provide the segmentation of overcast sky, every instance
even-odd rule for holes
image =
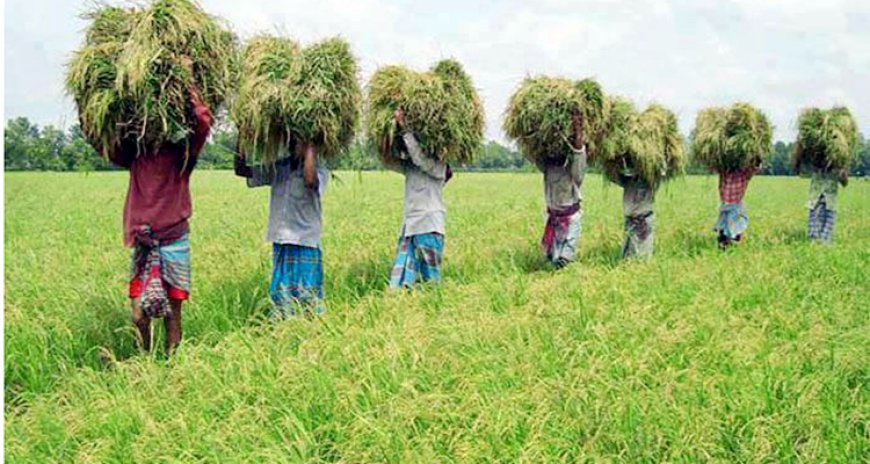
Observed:
[[[740,0],[718,1],[690,0],[596,0],[478,1],[474,0],[406,1],[364,0],[200,0],[206,11],[226,18],[244,39],[255,33],[280,31],[305,43],[338,33],[350,41],[360,62],[364,82],[377,66],[400,63],[422,70],[440,58],[455,57],[465,65],[486,104],[488,137],[504,141],[500,121],[509,96],[525,75],[538,74],[596,78],[607,92],[627,96],[641,106],[656,100],[677,112],[684,134],[690,131],[699,108],[746,100],[765,110],[775,125],[777,138],[793,138],[796,115],[802,107],[844,104],[852,110],[863,132],[870,135],[870,0]],[[79,0],[5,0],[5,117],[26,116],[39,123],[64,126],[75,119],[73,106],[63,89],[64,65],[81,42],[84,23],[78,16],[92,2]]]

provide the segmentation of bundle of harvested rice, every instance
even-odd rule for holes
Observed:
[[[157,0],[144,9],[103,7],[88,14],[91,24],[86,33],[84,46],[76,52],[68,67],[66,84],[78,107],[82,129],[88,140],[106,155],[124,139],[134,141],[144,147],[154,147],[167,143],[184,143],[191,132],[190,90],[195,84],[207,105],[215,112],[223,103],[233,85],[236,37],[190,0]],[[184,63],[188,58],[193,63],[189,70]]]
[[[369,81],[366,108],[366,128],[369,142],[379,154],[383,163],[393,163],[403,145],[394,120],[394,111],[401,106],[405,115],[405,125],[416,137],[425,153],[439,160],[462,164],[472,161],[480,149],[483,135],[484,118],[483,107],[471,80],[456,60],[442,60],[426,73],[415,72],[400,66],[386,66],[377,70]]]
[[[828,110],[809,108],[802,111],[798,121],[798,138],[792,158],[792,165],[797,172],[810,168],[822,170],[836,170],[847,169],[851,164],[857,155],[860,142],[856,123],[848,109],[844,107],[834,107]]]
[[[762,112],[746,103],[737,103],[728,108],[710,108],[700,111],[696,119],[696,125],[692,133],[692,148],[696,161],[718,172],[730,172],[742,170],[759,165],[772,154],[772,127],[767,118]]]
[[[304,49],[301,56],[301,65],[293,83],[292,115],[290,119],[290,128],[302,142],[310,142],[318,145],[318,155],[329,159],[345,152],[352,141],[359,121],[361,97],[356,60],[352,54],[348,43],[340,38],[332,38],[312,45]]]
[[[652,104],[642,113],[638,114],[631,102],[620,98],[608,99],[606,107],[606,121],[604,125],[599,158],[604,175],[613,182],[618,182],[622,175],[637,175],[652,187],[657,187],[663,182],[684,172],[686,161],[683,139],[679,132],[676,115],[659,104]]]
[[[573,141],[572,116],[579,113],[583,121],[586,141],[590,148],[590,155],[594,156],[599,150],[604,109],[604,96],[600,87],[592,78],[576,82],[566,79],[540,76],[526,78],[511,97],[505,116],[504,129],[509,138],[515,140],[526,157],[533,161],[541,161],[564,162],[565,156],[571,152]]]
[[[298,64],[299,48],[293,40],[263,35],[251,39],[243,50],[238,92],[231,104],[230,114],[239,129],[239,142],[243,151],[251,156],[252,160],[267,162],[273,162],[286,153],[291,137],[288,104],[292,101],[291,88],[288,83]]]
[[[107,157],[111,149],[118,145],[119,141],[128,130],[124,122],[132,119],[131,110],[136,104],[126,95],[120,95],[115,86],[118,73],[116,63],[131,32],[135,11],[114,7],[107,7],[90,13],[85,17],[91,20],[91,24],[86,33],[86,46],[77,51],[74,58],[69,65],[66,80],[67,89],[74,99],[79,111],[79,121],[83,132],[90,142]]]
[[[345,152],[352,140],[358,123],[361,92],[357,78],[357,65],[347,42],[340,38],[330,38],[301,50],[292,40],[273,36],[260,36],[250,40],[243,53],[239,92],[232,105],[231,116],[239,128],[241,147],[258,162],[272,163],[286,154],[290,140],[316,144],[318,156],[333,158]]]

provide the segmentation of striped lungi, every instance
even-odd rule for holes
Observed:
[[[150,236],[150,230],[146,227],[137,237],[131,261],[131,274],[128,294],[131,299],[140,298],[140,307],[146,317],[165,317],[171,310],[168,299],[187,300],[190,292],[191,274],[190,241],[187,233],[173,241],[162,243]]]
[[[299,315],[319,315],[325,312],[324,303],[322,253],[319,248],[287,244],[273,243],[273,263],[272,278],[269,291],[273,306],[270,317],[274,319],[290,318]]]
[[[437,233],[427,233],[404,237],[404,230],[398,241],[397,252],[390,276],[390,288],[411,287],[418,281],[427,282],[439,282],[441,278],[441,269],[444,246],[444,235]]]
[[[836,219],[836,211],[827,208],[827,204],[823,201],[819,201],[813,208],[809,209],[808,220],[808,235],[810,240],[825,243],[831,243],[833,236],[833,232]]]

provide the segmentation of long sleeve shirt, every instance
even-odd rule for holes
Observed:
[[[447,164],[427,156],[423,151],[415,137],[411,132],[406,131],[402,136],[407,151],[402,154],[408,156],[399,163],[387,167],[405,175],[405,184],[403,228],[405,237],[428,233],[438,233],[444,235],[445,231],[446,208],[443,199],[443,188],[447,179]]]
[[[249,187],[271,186],[269,220],[266,241],[279,244],[289,244],[319,249],[322,233],[322,216],[321,197],[325,193],[329,176],[328,170],[321,165],[317,165],[318,187],[312,190],[305,186],[302,163],[289,157],[271,166],[254,166],[247,182]]]
[[[156,149],[136,156],[136,146],[126,145],[112,154],[111,159],[121,166],[129,169],[130,176],[123,217],[125,246],[133,246],[137,232],[144,226],[149,226],[154,237],[163,242],[175,240],[188,231],[188,220],[192,213],[192,206],[189,188],[189,180],[196,162],[196,158],[207,140],[213,118],[209,109],[195,94],[192,99],[195,122],[189,144],[167,144]]]
[[[541,162],[537,165],[544,175],[544,187],[546,204],[549,209],[564,209],[579,204],[582,200],[581,188],[587,167],[587,156],[585,146],[569,155],[565,164],[554,165]]]
[[[837,208],[837,200],[839,184],[839,175],[835,172],[814,170],[811,175],[811,179],[809,195],[808,208],[812,209],[816,207],[819,203],[824,202],[827,209],[835,212]]]

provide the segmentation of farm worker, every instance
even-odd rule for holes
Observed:
[[[542,248],[549,262],[558,269],[574,260],[577,252],[577,244],[581,233],[582,203],[581,188],[587,166],[587,157],[581,117],[575,113],[572,118],[573,138],[573,145],[564,162],[556,162],[545,160],[536,161],[536,166],[544,175],[544,186],[548,217],[541,243]]]
[[[417,282],[439,282],[441,278],[441,269],[444,244],[446,210],[442,195],[444,186],[452,176],[452,171],[447,164],[425,154],[413,133],[405,127],[404,111],[399,107],[394,113],[395,122],[402,133],[403,149],[400,154],[400,163],[387,166],[392,170],[402,173],[405,177],[404,214],[400,236],[398,240],[397,253],[390,276],[390,288],[394,289],[413,286]]]
[[[142,153],[133,141],[125,141],[110,154],[110,161],[129,170],[130,176],[123,217],[125,246],[134,247],[128,292],[132,306],[132,320],[138,332],[142,349],[151,350],[151,319],[163,317],[166,331],[165,348],[168,355],[177,347],[182,337],[182,303],[190,297],[190,252],[188,220],[192,213],[189,180],[197,161],[197,156],[205,144],[213,119],[212,114],[203,101],[198,89],[194,86],[189,90],[193,122],[189,134],[182,134],[177,143],[168,143],[156,148],[145,148]],[[193,65],[188,57],[183,64],[189,68]]]
[[[724,249],[733,244],[741,241],[750,221],[743,201],[750,179],[763,168],[760,163],[758,165],[737,171],[718,172],[719,176],[719,193],[721,201],[718,220],[712,229],[718,233],[718,239],[719,247]]]
[[[623,259],[636,258],[648,258],[652,256],[654,247],[654,207],[655,188],[651,187],[634,171],[627,169],[619,174],[618,184],[623,188],[623,205],[625,240],[622,250]]]
[[[808,223],[808,236],[811,241],[826,243],[831,243],[833,238],[833,231],[836,219],[837,197],[839,184],[846,186],[848,182],[848,171],[845,169],[838,171],[814,169],[811,175],[810,194],[808,205],[809,212]]]
[[[321,199],[326,190],[329,174],[327,168],[319,162],[314,144],[302,144],[301,156],[296,155],[292,142],[288,156],[272,165],[247,166],[244,154],[240,149],[235,161],[236,174],[247,179],[248,187],[270,186],[270,210],[266,241],[272,243],[272,273],[269,291],[273,306],[270,316],[274,319],[282,319],[300,315],[310,316],[322,314],[325,310],[323,302],[323,271],[321,246],[322,224],[322,214]]]

